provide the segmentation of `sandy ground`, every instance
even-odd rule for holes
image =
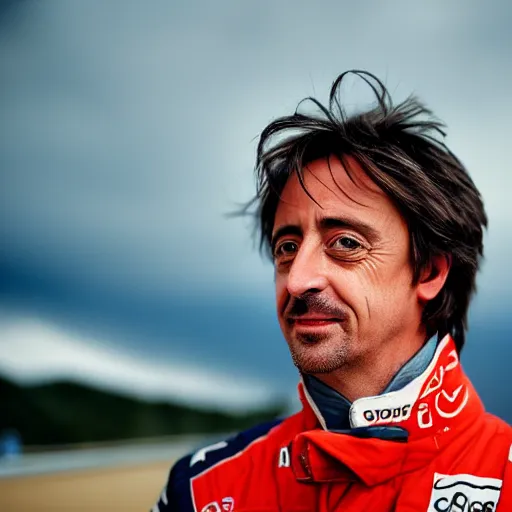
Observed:
[[[115,511],[130,512],[149,511],[157,499],[165,483],[170,466],[169,462],[154,464],[101,469],[0,479],[0,512],[90,511],[97,512]]]

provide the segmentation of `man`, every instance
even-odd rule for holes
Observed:
[[[304,409],[292,417],[255,428],[182,459],[175,466],[155,510],[210,512],[317,511],[422,511],[441,512],[512,511],[512,428],[486,411],[458,361],[467,329],[467,313],[483,251],[482,236],[487,220],[480,194],[461,163],[436,136],[443,135],[441,124],[413,97],[395,107],[382,83],[368,72],[352,71],[372,87],[378,104],[370,111],[347,116],[341,105],[340,88],[347,72],[334,82],[327,108],[313,99],[317,113],[297,113],[274,121],[261,132],[256,165],[258,188],[255,200],[262,244],[268,248],[274,262],[277,314],[293,360],[301,375],[299,390]]]

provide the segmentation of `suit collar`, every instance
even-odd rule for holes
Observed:
[[[295,437],[291,447],[292,468],[297,479],[310,482],[331,481],[361,481],[368,485],[376,485],[400,474],[429,464],[436,454],[455,439],[463,431],[468,435],[477,434],[484,411],[483,405],[467,377],[462,370],[453,339],[447,335],[438,345],[434,356],[424,372],[400,389],[377,396],[359,399],[350,406],[349,419],[351,428],[341,432],[326,430],[325,422],[304,386],[300,384],[299,389],[304,406],[305,431]],[[397,431],[406,433],[404,437],[386,435]]]
[[[341,430],[350,428],[350,411],[352,403],[344,396],[312,375],[302,375],[304,385],[311,399],[314,403],[319,413],[322,417],[322,420],[328,430]],[[400,390],[425,371],[435,354],[437,343],[437,335],[428,340],[423,346],[397,373],[387,386],[383,394]]]

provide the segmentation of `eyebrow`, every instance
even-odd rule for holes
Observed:
[[[320,219],[319,224],[321,230],[326,231],[331,229],[348,228],[352,229],[360,233],[372,243],[378,242],[381,238],[376,229],[365,223],[356,219],[337,217],[327,217]],[[276,230],[271,239],[271,249],[273,250],[277,241],[282,237],[290,235],[302,236],[303,234],[302,229],[297,225],[290,224],[282,226]]]
[[[368,239],[368,241],[374,243],[380,241],[381,237],[377,230],[368,224],[357,219],[337,217],[327,217],[321,219],[319,223],[321,229],[326,230],[340,228],[350,228],[360,233]]]
[[[295,225],[284,225],[279,228],[272,236],[271,241],[271,249],[273,253],[276,244],[279,239],[285,236],[291,235],[302,236],[302,230],[299,226]]]

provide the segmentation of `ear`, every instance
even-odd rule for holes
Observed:
[[[420,277],[417,288],[418,299],[422,302],[426,302],[435,298],[441,290],[445,283],[451,266],[451,255],[447,254],[437,255],[432,258],[429,265],[425,269]]]

